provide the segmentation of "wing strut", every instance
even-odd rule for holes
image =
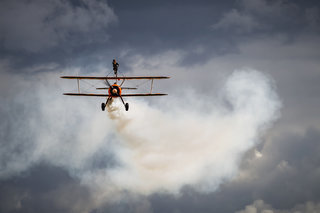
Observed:
[[[153,80],[155,79],[152,79],[151,84],[150,95],[152,93],[153,85]]]
[[[79,79],[77,79],[78,92],[79,94],[80,92]]]

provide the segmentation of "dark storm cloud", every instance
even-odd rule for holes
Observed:
[[[107,5],[106,1],[75,1],[71,3],[67,1],[53,1],[37,3],[37,1],[31,1],[27,4],[23,1],[3,1],[1,25],[4,56],[20,60],[15,60],[16,68],[26,66],[32,66],[46,62],[71,65],[76,63],[82,66],[90,64],[110,64],[106,60],[114,57],[121,58],[125,55],[134,55],[138,53],[147,55],[160,53],[167,50],[183,49],[186,53],[181,65],[188,65],[203,63],[212,57],[230,53],[238,53],[237,44],[244,39],[251,39],[258,35],[284,32],[293,36],[308,29],[313,31],[319,27],[319,12],[317,7],[313,5],[304,5],[300,2],[268,1],[263,0],[255,1],[226,1],[222,2],[206,1],[176,1],[168,2],[164,1],[156,3],[141,0],[133,2],[109,1]],[[28,54],[15,50],[29,50]],[[239,33],[245,33],[245,37],[239,37]],[[47,51],[36,53],[42,49]],[[111,25],[116,21],[118,25]]]
[[[41,51],[60,45],[64,45],[67,43],[73,43],[76,38],[80,35],[86,36],[86,40],[82,38],[81,42],[89,43],[97,40],[108,40],[107,34],[101,35],[97,34],[104,31],[110,23],[116,21],[116,17],[111,8],[105,3],[98,1],[79,1],[78,5],[74,5],[68,1],[41,1],[37,0],[27,1],[15,1],[1,1],[0,8],[0,26],[1,38],[4,48],[11,50],[34,52]]]
[[[181,65],[186,65],[202,63],[208,59],[212,54],[217,54],[235,50],[229,40],[213,35],[210,27],[215,20],[221,15],[221,11],[225,10],[233,5],[233,1],[228,1],[218,2],[203,0],[195,2],[193,1],[183,1],[178,0],[174,1],[163,1],[159,2],[141,1],[137,1],[130,3],[119,1],[110,1],[110,5],[115,5],[115,10],[119,16],[119,27],[114,30],[114,44],[124,49],[129,49],[128,55],[133,55],[137,52],[147,55],[160,53],[168,50],[183,49],[187,53]]]
[[[115,5],[119,16],[120,26],[113,31],[114,35],[114,43],[109,45],[119,46],[123,49],[128,49],[127,55],[133,55],[136,51],[145,55],[161,53],[163,50],[172,49],[170,50],[179,49],[186,52],[181,64],[188,66],[201,63],[205,63],[208,59],[231,53],[239,53],[238,47],[239,43],[260,37],[279,35],[283,34],[288,37],[288,42],[293,38],[304,33],[310,32],[312,34],[318,31],[319,21],[318,7],[314,5],[305,5],[300,2],[286,1],[271,1],[261,0],[255,1],[244,0],[240,1],[225,1],[224,3],[211,1],[201,1],[196,3],[176,1],[169,3],[163,2],[160,4],[142,1],[135,2],[134,5],[111,1],[109,5]]]
[[[89,190],[80,184],[79,180],[72,178],[66,171],[61,168],[42,163],[43,164],[36,165],[26,172],[22,173],[19,177],[16,177],[0,182],[0,212],[5,212],[9,213],[14,212],[87,212],[93,207],[89,204],[92,203],[92,198]]]
[[[294,36],[303,32],[310,30],[319,30],[319,14],[318,7],[306,7],[305,5],[290,1],[278,1],[256,0],[240,0],[238,3],[238,7],[232,9],[224,14],[222,18],[216,23],[212,25],[212,29],[216,31],[221,30],[225,32],[234,33],[237,35],[242,35],[259,34],[261,35],[266,34],[283,33]]]
[[[6,0],[0,2],[0,53],[3,58],[9,59],[14,62],[15,72],[19,72],[21,68],[36,66],[49,63],[64,64],[80,55],[85,55],[92,54],[92,49],[107,43],[110,40],[109,27],[117,22],[117,17],[113,11],[105,1],[99,1],[95,0],[91,1],[84,0],[78,1],[65,1],[61,0],[55,1],[44,1],[34,0],[28,1]]]

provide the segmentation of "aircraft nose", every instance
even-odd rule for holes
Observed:
[[[117,94],[117,89],[113,89],[112,92],[113,94]]]

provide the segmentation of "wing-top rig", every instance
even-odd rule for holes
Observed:
[[[61,76],[61,78],[66,79],[77,79],[78,91],[77,93],[64,93],[64,95],[75,96],[84,96],[103,97],[107,97],[106,103],[102,103],[101,106],[103,112],[108,103],[114,98],[120,98],[125,107],[125,110],[128,111],[129,109],[129,103],[125,103],[123,97],[156,96],[161,96],[168,95],[163,93],[152,93],[153,85],[153,81],[159,79],[168,79],[171,77],[165,76],[122,76],[123,77],[118,76],[118,68],[119,64],[113,59],[113,70],[115,76],[111,77],[107,76],[106,77],[90,76]],[[134,87],[122,87],[122,86],[126,80],[151,80],[150,93],[139,93],[123,94],[122,91],[125,90],[134,90],[138,88]],[[100,80],[104,81],[107,87],[101,87],[95,88],[98,90],[106,90],[109,92],[104,94],[94,93],[80,93],[80,80]],[[109,80],[115,80],[115,84],[110,84]],[[119,84],[118,82],[123,81]]]

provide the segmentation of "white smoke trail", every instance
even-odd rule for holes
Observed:
[[[108,115],[115,122],[117,133],[121,142],[115,152],[123,166],[109,169],[107,174],[108,178],[118,189],[146,195],[156,192],[177,193],[185,185],[193,186],[200,191],[214,191],[222,181],[233,177],[236,173],[242,155],[257,142],[259,134],[277,118],[280,103],[269,79],[261,73],[251,70],[234,72],[227,82],[223,90],[224,98],[231,104],[231,109],[227,109],[222,105],[213,107],[210,111],[204,112],[199,108],[185,109],[179,107],[179,100],[173,101],[169,108],[161,110],[139,101],[134,101],[134,108],[128,113],[124,113],[120,103],[113,103],[109,108]],[[192,101],[203,102],[207,100],[189,100],[192,106]]]

